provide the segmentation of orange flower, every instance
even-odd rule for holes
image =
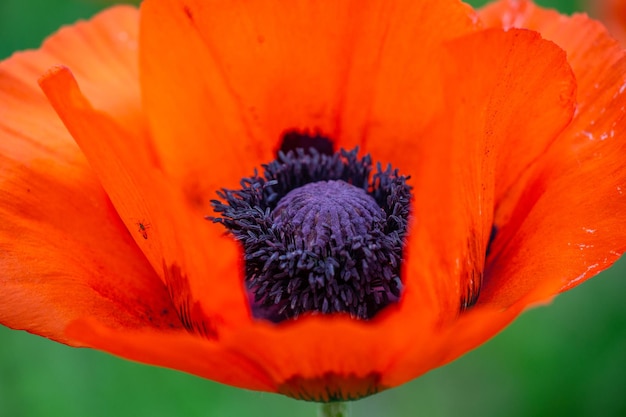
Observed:
[[[611,265],[626,249],[625,147],[626,65],[623,52],[600,25],[583,16],[564,17],[524,1],[499,1],[477,12],[453,0],[238,2],[187,0],[145,0],[140,11],[120,5],[54,35],[38,50],[14,55],[0,65],[1,151],[2,158],[0,322],[74,346],[87,346],[141,362],[174,368],[234,386],[320,401],[359,398],[403,383],[480,345],[526,309],[580,283]],[[326,156],[332,150],[359,148],[375,160],[398,168],[367,179],[370,167],[353,154]],[[240,180],[300,143],[318,150],[288,154],[237,191]],[[298,204],[305,199],[318,218],[330,216],[331,222],[299,224]],[[348,197],[334,188],[305,188],[306,182],[338,179],[347,181]],[[404,176],[412,189],[409,217]],[[316,172],[308,181],[302,172]]]

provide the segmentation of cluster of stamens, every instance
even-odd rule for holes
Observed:
[[[370,319],[384,307],[398,300],[402,291],[400,273],[404,240],[407,230],[411,194],[405,178],[389,166],[383,170],[380,164],[372,175],[371,158],[367,155],[359,159],[356,150],[325,154],[312,147],[280,152],[277,159],[263,166],[264,172],[241,180],[241,189],[218,191],[219,200],[211,201],[218,216],[208,218],[224,225],[243,246],[245,265],[245,280],[254,316],[278,322],[309,312],[325,314],[343,312],[360,319]]]

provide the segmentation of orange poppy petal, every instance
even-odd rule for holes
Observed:
[[[94,98],[94,102],[98,108],[113,116],[118,124],[124,128],[135,140],[127,142],[124,147],[134,154],[133,159],[139,162],[141,157],[151,156],[149,144],[141,141],[145,124],[141,122],[142,118],[138,78],[138,66],[137,43],[139,14],[137,9],[127,6],[117,6],[104,11],[88,21],[63,28],[47,39],[39,50],[16,54],[13,62],[21,62],[24,67],[20,72],[14,71],[13,76],[29,87],[36,86],[37,79],[51,67],[61,65],[71,66],[84,91]],[[133,219],[124,219],[130,231],[136,231],[144,216],[138,212]],[[149,249],[144,250],[154,265],[160,265],[162,259]],[[141,243],[140,235],[136,233],[137,241]],[[29,118],[28,114],[24,113],[22,117]]]
[[[544,152],[571,120],[576,106],[576,80],[563,50],[545,39],[539,33],[523,30],[510,30],[506,33],[496,29],[487,29],[474,36],[469,36],[448,44],[454,59],[453,71],[448,74],[447,91],[447,109],[453,109],[454,122],[449,123],[456,129],[451,133],[456,137],[464,137],[468,144],[485,143],[476,157],[483,159],[494,158],[494,171],[483,171],[481,175],[491,177],[495,186],[495,202],[501,201],[507,192],[522,175]],[[458,84],[453,81],[464,77],[471,81]],[[476,172],[471,165],[466,175]],[[478,54],[475,49],[482,50]]]
[[[416,376],[453,359],[482,343],[506,326],[520,312],[479,309],[472,309],[459,316],[459,312],[474,302],[480,291],[482,270],[491,233],[495,196],[508,186],[515,176],[500,174],[505,167],[520,171],[541,153],[571,119],[575,90],[573,75],[562,50],[551,42],[541,39],[538,33],[524,30],[505,31],[490,28],[449,42],[445,45],[448,56],[443,65],[442,74],[447,81],[444,91],[446,113],[437,118],[427,133],[433,140],[429,142],[428,153],[415,178],[415,227],[408,243],[407,290],[413,282],[419,293],[431,295],[431,307],[440,314],[433,327],[420,327],[420,334],[413,334],[412,339],[395,359],[385,378],[393,385],[408,381]],[[525,151],[519,154],[520,161],[511,162],[513,145]],[[419,302],[410,309],[420,310],[425,302],[423,295],[414,299]],[[529,115],[520,119],[519,114]]]
[[[433,336],[427,338],[416,335],[411,344],[411,353],[400,356],[386,372],[383,381],[390,386],[397,386],[407,382],[437,367],[442,366],[454,360],[485,342],[502,330],[517,317],[521,310],[509,309],[505,311],[498,309],[475,308],[463,315],[449,326],[441,329]]]
[[[85,153],[120,215],[129,222],[128,227],[136,227],[132,219],[145,218],[150,228],[134,234],[168,286],[179,313],[186,317],[185,324],[191,330],[214,333],[220,325],[249,321],[248,310],[241,282],[232,271],[240,265],[236,260],[239,255],[234,243],[224,237],[219,228],[200,217],[194,217],[180,205],[182,197],[173,190],[168,182],[145,155],[133,155],[132,149],[138,146],[134,136],[120,127],[107,115],[94,109],[80,91],[70,71],[66,67],[52,69],[40,82],[43,90],[70,132]],[[148,237],[137,237],[145,232]],[[201,298],[203,305],[197,303]]]
[[[425,156],[414,175],[413,181],[415,197],[414,215],[416,224],[407,246],[411,254],[407,268],[407,280],[416,279],[424,292],[428,292],[453,319],[466,305],[472,305],[480,291],[483,264],[492,229],[494,204],[527,166],[541,154],[570,120],[574,109],[575,82],[563,51],[552,43],[544,40],[535,32],[520,30],[505,31],[490,29],[466,36],[445,44],[449,55],[441,72],[445,79],[445,110],[426,133],[432,140],[420,150]],[[434,264],[428,271],[437,271],[433,276],[423,277],[423,266]]]
[[[210,223],[200,218],[189,219],[189,211],[180,205],[181,197],[164,177],[143,116],[139,91],[137,42],[139,17],[136,9],[124,5],[104,11],[89,21],[63,29],[48,39],[41,50],[27,54],[31,71],[23,75],[31,83],[53,65],[65,64],[78,71],[81,90],[67,68],[57,67],[41,79],[41,83],[92,166],[119,214],[155,270],[169,287],[178,308],[192,311],[189,326],[205,327],[200,306],[187,308],[197,304],[192,294],[205,294],[204,309],[224,312],[213,321],[223,323],[249,320],[240,279],[230,272],[237,268],[238,253],[234,243],[222,236],[222,231],[216,226],[206,232]],[[205,280],[206,276],[215,276],[221,285]],[[191,285],[184,285],[183,279],[190,276]],[[82,97],[83,90],[90,98],[90,102]],[[230,281],[222,280],[223,276],[233,277]],[[199,271],[192,275],[189,270]]]
[[[225,342],[251,361],[262,365],[281,393],[298,398],[329,401],[338,398],[357,398],[392,387],[386,382],[387,372],[404,352],[408,350],[409,344],[417,338],[422,339],[424,370],[432,365],[433,358],[428,341],[435,338],[433,322],[428,314],[421,316],[414,310],[405,315],[397,313],[386,315],[386,310],[383,317],[378,317],[371,321],[356,321],[344,315],[300,317],[297,321],[281,323],[277,326],[269,323],[259,322],[232,335],[232,339]]]
[[[250,175],[255,167],[272,159],[272,146],[256,132],[254,123],[245,117],[251,111],[247,103],[241,103],[232,90],[232,84],[225,76],[227,63],[220,62],[211,43],[214,39],[206,39],[203,30],[209,30],[209,25],[204,22],[195,22],[203,14],[197,9],[208,9],[212,4],[208,2],[182,2],[171,0],[143,1],[140,40],[142,47],[140,53],[141,83],[144,103],[157,149],[162,156],[165,170],[182,188],[188,204],[201,216],[212,213],[209,202],[222,187],[236,187],[242,177]],[[237,21],[246,17],[230,17],[226,26],[220,13],[240,7],[234,4],[230,7],[216,6],[214,19],[220,23],[219,28],[231,28],[233,33],[223,35],[220,39],[234,51],[252,54],[252,50],[244,44],[239,45],[242,32],[237,31]],[[245,69],[254,75],[255,63]]]
[[[484,343],[506,327],[529,305],[536,301],[532,293],[520,299],[516,305],[506,309],[496,306],[477,305],[458,317],[458,319],[437,327],[425,337],[419,334],[415,334],[408,347],[386,371],[384,381],[390,386],[396,386],[411,380],[432,369],[446,364]],[[548,282],[538,283],[536,290],[541,293],[550,290],[553,286]]]
[[[184,185],[193,200],[206,203],[220,187],[233,187],[241,177],[249,175],[254,167],[271,160],[281,135],[287,129],[319,130],[337,140],[337,146],[351,147],[370,139],[375,158],[388,162],[387,147],[374,144],[414,140],[418,126],[429,119],[430,101],[440,99],[429,76],[437,76],[437,68],[429,62],[442,41],[472,30],[475,18],[470,7],[453,2],[425,1],[362,2],[344,1],[321,3],[316,1],[280,2],[269,0],[254,2],[233,2],[227,7],[216,1],[168,1],[143,2],[141,69],[144,100],[158,145],[168,160],[167,167]],[[403,137],[383,135],[390,125]],[[421,94],[407,94],[406,85]],[[194,146],[180,146],[181,137]],[[409,124],[409,131],[400,130]],[[212,174],[206,175],[209,166]]]
[[[92,98],[94,106],[113,118],[116,124],[128,133],[129,140],[123,146],[135,163],[129,164],[132,168],[142,162],[142,169],[146,171],[144,160],[152,157],[150,145],[146,138],[141,106],[138,78],[138,36],[139,14],[137,9],[129,6],[117,6],[106,10],[87,21],[63,28],[47,39],[39,50],[18,55],[28,60],[30,70],[23,78],[30,84],[35,83],[49,68],[61,65],[71,67],[73,76],[80,82],[82,91]],[[143,244],[138,224],[144,222],[145,212],[138,213],[136,209],[133,218],[124,217],[126,224],[141,245],[152,264],[160,267],[161,257],[155,249]],[[83,149],[93,166],[96,162],[91,153]],[[120,163],[108,161],[111,167],[119,167]],[[111,187],[105,187],[109,192]]]
[[[238,352],[228,348],[228,341],[212,341],[185,333],[167,334],[147,329],[133,332],[127,332],[109,328],[92,320],[76,320],[67,328],[67,333],[70,337],[80,340],[87,346],[106,351],[115,355],[144,363],[181,370],[219,382],[242,388],[263,391],[276,392],[276,386],[259,365],[238,354]]]
[[[355,321],[345,316],[318,316],[302,317],[296,322],[286,322],[277,327],[267,323],[258,323],[254,326],[239,332],[223,342],[239,355],[261,365],[280,393],[297,398],[320,401],[351,398],[355,399],[402,384],[452,360],[483,343],[501,330],[519,314],[521,309],[500,310],[480,308],[472,310],[455,321],[441,327],[427,314],[423,315],[414,310],[396,314],[387,312],[369,322]],[[343,348],[349,346],[349,353]]]
[[[138,80],[138,67],[137,44],[139,14],[136,8],[129,6],[116,6],[102,12],[87,22],[81,22],[61,29],[55,34],[47,39],[35,53],[37,58],[31,58],[32,64],[38,68],[40,75],[47,69],[55,65],[65,65],[71,68],[86,94],[94,98],[93,102],[96,107],[112,115],[127,128],[139,125],[136,120],[141,117],[141,107]]]
[[[404,174],[414,175],[425,157],[421,147],[428,149],[432,140],[425,132],[431,120],[444,106],[444,88],[447,81],[441,73],[441,60],[444,54],[443,44],[452,39],[474,32],[479,28],[475,11],[470,6],[460,2],[431,0],[423,1],[406,0],[391,2],[366,2],[378,4],[362,16],[353,37],[355,41],[345,47],[351,54],[342,85],[344,89],[341,96],[338,127],[342,142],[351,145],[358,144],[376,160],[384,164],[391,163]],[[354,5],[361,10],[363,2],[355,1]],[[353,12],[347,20],[354,21]]]
[[[162,242],[181,244],[181,238],[171,239],[171,235],[181,230],[189,233],[190,227],[178,228],[171,218],[182,217],[177,210],[167,210],[172,199],[159,167],[159,161],[152,148],[141,113],[137,73],[137,47],[138,15],[136,9],[120,6],[105,11],[91,20],[62,30],[48,39],[41,50],[17,55],[15,59],[23,60],[24,68],[14,73],[26,86],[32,85],[50,66],[60,63],[68,64],[78,69],[82,86],[100,107],[98,112],[83,98],[69,70],[58,67],[46,75],[41,82],[89,161],[127,227],[155,270],[170,287],[177,309],[188,311],[187,304],[195,305],[189,288],[181,284],[181,273],[173,277],[164,259],[176,258],[179,250],[173,256],[170,248],[163,248]],[[223,316],[248,318],[240,283],[233,277],[233,288],[225,284],[206,294],[207,304],[217,304],[216,311],[224,311]],[[213,275],[224,276],[223,270],[233,271],[236,247],[230,253],[226,250],[219,255],[214,251],[210,251],[218,261],[214,267],[212,256],[205,256],[205,263],[211,265]],[[191,308],[188,326],[204,327],[200,308]],[[213,242],[217,246],[223,243],[218,239],[209,238],[195,245],[195,251],[208,247],[203,242]],[[27,111],[15,116],[17,120],[30,123],[31,114]],[[218,317],[216,321],[229,322],[235,320]],[[235,245],[231,242],[226,242],[225,249]],[[214,236],[222,232],[213,229]],[[200,234],[199,239],[206,238],[206,234]],[[198,219],[203,226],[208,222]],[[57,120],[51,126],[60,126]],[[205,269],[197,268],[202,273]],[[14,85],[10,88],[20,89]]]
[[[479,302],[509,306],[534,290],[534,300],[544,299],[559,291],[571,288],[611,265],[626,249],[622,231],[626,226],[623,214],[626,206],[623,190],[626,185],[626,169],[623,163],[624,146],[621,140],[626,134],[625,108],[626,62],[623,51],[601,25],[582,15],[566,18],[553,11],[544,10],[527,1],[502,1],[481,11],[481,16],[489,25],[525,27],[537,30],[566,50],[578,84],[576,113],[574,119],[528,174],[519,197],[511,207],[511,219],[498,233],[493,246],[493,258],[488,260],[489,280]],[[535,290],[538,283],[551,282],[551,287]]]
[[[167,329],[181,327],[166,290],[129,235],[87,162],[36,85],[40,64],[48,59],[36,51],[16,55],[0,64],[0,181],[1,185],[0,214],[3,220],[0,224],[0,267],[3,272],[0,278],[0,322],[9,327],[26,330],[67,344],[80,345],[80,341],[64,335],[66,325],[77,318],[92,317],[110,327],[136,329],[151,327]]]
[[[423,347],[422,367],[424,371],[433,366],[432,343],[435,339],[432,314],[422,314],[419,310],[399,311],[397,307],[391,307],[371,321],[356,321],[344,315],[303,317],[276,325],[265,322],[255,322],[252,326],[242,327],[232,332],[223,332],[210,338],[180,336],[163,338],[158,334],[119,332],[84,321],[78,322],[68,328],[68,334],[86,345],[130,359],[155,365],[170,367],[240,387],[270,391],[310,399],[323,399],[333,391],[352,396],[363,396],[391,387],[384,381],[386,371],[418,336]],[[350,346],[350,356],[346,355],[345,346]]]

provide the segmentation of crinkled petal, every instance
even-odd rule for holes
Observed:
[[[512,197],[503,203],[496,215],[496,224],[501,227],[494,241],[487,269],[488,280],[480,300],[482,304],[512,305],[531,292],[535,293],[535,301],[548,298],[558,292],[573,287],[610,266],[626,250],[626,242],[622,232],[626,226],[623,214],[626,209],[626,166],[624,160],[626,129],[626,87],[626,60],[622,49],[600,24],[582,15],[567,17],[536,6],[529,1],[511,1],[499,1],[481,11],[481,17],[488,25],[507,28],[524,27],[538,31],[565,50],[577,81],[577,109],[572,121],[535,165],[526,173]],[[542,286],[542,291],[537,290],[538,284],[552,283],[551,287]]]
[[[415,201],[414,209],[415,225],[407,246],[410,255],[407,268],[407,279],[418,282],[421,293],[429,293],[448,318],[456,318],[458,312],[473,304],[480,293],[485,259],[491,237],[495,204],[518,178],[523,170],[541,155],[571,119],[574,108],[575,81],[563,51],[551,42],[541,39],[538,33],[524,30],[505,31],[490,29],[457,39],[446,44],[448,55],[441,72],[445,78],[445,109],[426,132],[430,140],[421,150],[424,157],[413,178]]]
[[[242,286],[233,270],[238,271],[237,250],[232,242],[224,237],[218,229],[201,217],[193,218],[181,203],[182,198],[145,156],[138,157],[134,165],[129,150],[135,137],[120,126],[106,114],[95,110],[83,95],[68,68],[60,67],[52,70],[41,81],[42,88],[74,138],[84,151],[121,216],[131,222],[139,218],[146,230],[138,229],[135,237],[142,245],[142,249],[157,259],[153,264],[167,285],[179,314],[183,317],[183,322],[189,330],[213,335],[222,324],[233,324],[232,320],[247,321],[249,316]],[[218,287],[208,287],[203,278],[207,276],[231,276]],[[149,170],[155,174],[149,177],[144,173]],[[202,295],[203,306],[198,300],[198,294]],[[146,167],[145,171],[138,170],[138,166]],[[193,287],[194,282],[203,287]]]
[[[0,287],[0,322],[9,327],[26,330],[67,344],[80,345],[84,343],[64,334],[65,327],[73,320],[88,317],[108,327],[130,331],[150,328],[168,333],[178,331],[182,328],[165,288],[120,220],[93,171],[38,87],[36,79],[56,57],[51,51],[59,49],[54,40],[49,40],[42,50],[17,54],[0,64],[0,180],[1,184],[0,212],[3,220],[0,226]],[[111,9],[106,16],[120,20],[122,28],[127,8]],[[77,30],[91,40],[86,24],[79,24]],[[95,31],[106,25],[102,16],[95,20]],[[71,29],[64,29],[61,36],[66,36]]]
[[[233,186],[262,162],[269,162],[279,146],[282,133],[290,129],[320,131],[334,139],[338,147],[351,147],[360,144],[378,160],[397,163],[402,168],[411,168],[394,149],[419,140],[418,134],[441,103],[442,95],[437,60],[443,42],[475,29],[476,16],[470,7],[456,2],[398,0],[389,2],[344,0],[329,2],[305,0],[286,2],[267,0],[252,2],[235,1],[225,6],[220,1],[149,1],[143,3],[141,75],[144,100],[158,147],[164,155],[166,168],[183,186],[192,200],[205,209],[218,188]]]

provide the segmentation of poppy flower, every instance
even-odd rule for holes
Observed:
[[[0,322],[73,346],[92,347],[135,361],[181,370],[230,385],[318,401],[355,399],[397,386],[454,359],[493,336],[527,308],[549,300],[609,267],[626,249],[626,168],[622,156],[625,148],[626,64],[623,51],[600,24],[580,15],[566,17],[524,1],[498,1],[478,11],[453,0],[237,2],[186,0],[146,0],[139,10],[128,6],[111,7],[91,20],[61,29],[37,50],[16,54],[0,64],[2,190]]]

